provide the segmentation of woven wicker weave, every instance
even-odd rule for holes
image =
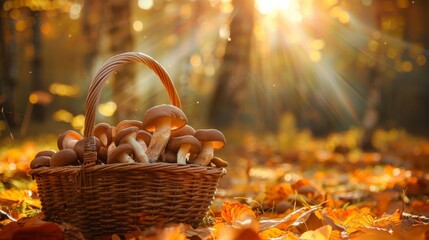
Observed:
[[[115,233],[124,233],[164,223],[174,222],[190,224],[197,227],[205,216],[214,197],[219,179],[226,173],[225,169],[191,164],[181,165],[160,162],[147,164],[143,163],[96,165],[96,159],[95,144],[93,131],[95,123],[95,114],[102,88],[109,76],[119,65],[130,62],[137,62],[144,63],[158,75],[166,90],[172,104],[180,108],[181,104],[175,88],[169,76],[160,64],[150,57],[142,53],[130,52],[117,55],[109,59],[98,71],[90,86],[86,102],[85,123],[84,137],[85,141],[84,165],[33,169],[30,173],[36,181],[42,205],[42,210],[48,220],[60,222],[66,222],[80,228],[86,238],[91,239]]]

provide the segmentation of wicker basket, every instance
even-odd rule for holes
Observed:
[[[185,165],[158,162],[149,164],[141,163],[96,165],[97,155],[95,151],[95,143],[93,131],[95,122],[95,114],[102,87],[112,72],[123,63],[136,62],[144,63],[158,75],[168,93],[171,104],[180,108],[181,104],[174,86],[169,76],[159,63],[145,54],[136,52],[130,52],[117,55],[109,59],[98,71],[90,86],[86,102],[86,111],[84,136],[85,140],[84,166],[47,167],[31,170],[30,173],[36,181],[42,205],[42,211],[49,221],[66,222],[80,228],[86,238],[91,239],[115,233],[124,233],[160,224],[173,222],[190,224],[195,227],[201,224],[213,200],[219,179],[226,173],[225,169],[191,164]]]

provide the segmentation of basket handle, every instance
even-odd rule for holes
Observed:
[[[86,101],[84,137],[90,137],[94,136],[94,132],[96,109],[98,105],[102,89],[110,74],[115,71],[117,67],[125,63],[134,62],[138,62],[146,64],[160,79],[169,97],[171,104],[181,108],[181,103],[177,92],[173,82],[164,68],[155,60],[151,57],[141,52],[124,52],[126,53],[119,54],[108,59],[97,72],[90,85]]]

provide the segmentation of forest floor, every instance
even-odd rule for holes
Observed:
[[[377,131],[374,137],[374,144],[377,150],[373,152],[363,152],[356,146],[361,132],[357,129],[352,129],[346,132],[334,133],[323,139],[317,139],[306,131],[293,131],[293,134],[277,134],[227,133],[229,144],[216,154],[229,162],[226,175],[221,179],[214,201],[211,206],[212,220],[208,226],[196,228],[183,224],[172,224],[155,227],[122,236],[114,234],[104,239],[238,239],[367,239],[429,239],[429,149],[429,140],[411,135],[397,129]],[[42,150],[55,148],[55,136],[45,136],[36,138],[17,141],[5,140],[0,147],[0,239],[17,239],[17,236],[39,235],[51,239],[84,239],[80,232],[66,223],[53,223],[44,221],[36,184],[27,173],[30,162],[36,153]]]

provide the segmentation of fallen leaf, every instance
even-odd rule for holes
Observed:
[[[247,205],[242,204],[235,202],[234,202],[227,201],[223,203],[221,212],[221,216],[223,220],[227,223],[232,224],[237,224],[241,226],[248,224],[250,224],[256,217],[256,216],[253,210]]]
[[[301,235],[301,239],[304,240],[329,240],[332,232],[332,227],[329,225],[325,225],[313,231],[313,230],[306,231],[306,232]]]
[[[259,235],[262,239],[269,239],[278,238],[284,236],[286,233],[286,231],[281,230],[275,227],[273,227],[260,232]]]
[[[286,199],[292,194],[294,193],[294,190],[293,190],[291,185],[287,183],[280,183],[282,184],[277,184],[272,186],[268,188],[267,189],[265,193],[265,198],[263,204],[267,206],[271,206]]]
[[[273,219],[261,218],[259,222],[260,226],[260,231],[263,231],[270,228],[276,227],[282,230],[287,230],[289,227],[298,225],[305,221],[310,215],[310,214],[315,211],[320,207],[318,206],[312,206],[310,207],[303,207],[292,212],[286,216],[280,219]]]
[[[64,232],[59,226],[58,224],[51,222],[47,222],[43,221],[36,217],[29,218],[23,218],[16,222],[11,223],[5,226],[0,232],[0,240],[12,240],[29,239],[33,239],[37,236],[38,239],[55,240],[61,240],[65,239]]]

